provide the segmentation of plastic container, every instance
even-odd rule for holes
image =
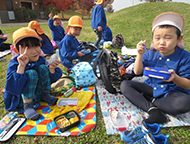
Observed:
[[[17,117],[18,112],[10,112],[7,114],[1,119],[0,124],[0,130],[4,130],[9,123],[15,118]]]
[[[145,67],[144,70],[144,75],[150,77],[156,78],[159,79],[163,79],[168,80],[171,74],[171,72],[167,71],[169,70],[164,69],[149,67]]]
[[[71,87],[69,90],[64,93],[65,97],[69,97],[71,95],[75,92],[76,92],[76,88],[75,87]]]
[[[124,115],[119,111],[118,110],[117,117],[113,116],[113,111],[109,110],[110,115],[110,119],[112,124],[118,131],[123,131],[127,129],[125,128],[127,128],[129,124]]]
[[[88,54],[91,53],[91,50],[89,49],[87,49],[81,52],[84,54]]]
[[[81,119],[79,115],[76,111],[72,110],[68,112],[58,116],[54,118],[54,122],[55,122],[57,126],[61,133],[62,132],[66,131],[73,127],[78,126],[76,125],[80,124]]]
[[[58,101],[57,105],[58,107],[62,106],[71,105],[77,105],[78,103],[78,99],[76,98],[62,98]]]

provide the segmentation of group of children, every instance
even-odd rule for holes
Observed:
[[[150,78],[143,83],[125,80],[121,83],[121,91],[125,97],[135,105],[145,111],[149,113],[149,117],[145,121],[148,123],[164,123],[168,121],[165,113],[173,115],[184,113],[190,111],[190,96],[190,53],[184,50],[185,49],[181,45],[183,36],[182,33],[184,22],[183,17],[177,13],[171,12],[167,12],[159,15],[153,20],[152,29],[152,47],[149,51],[145,52],[146,41],[140,41],[137,45],[137,55],[134,66],[134,72],[138,75],[142,73],[145,66],[147,67],[162,68],[168,69],[171,74],[170,78],[168,80],[164,80],[148,77]],[[57,60],[47,66],[45,65],[46,61],[40,54],[44,39],[43,38],[49,39],[40,28],[39,24],[33,26],[36,21],[29,22],[28,28],[23,28],[19,29],[13,33],[14,50],[19,54],[10,61],[7,70],[7,76],[4,97],[5,108],[9,111],[13,111],[19,107],[24,107],[24,113],[30,120],[37,120],[40,116],[33,107],[35,103],[41,100],[55,105],[58,99],[49,95],[51,83],[56,81],[62,76],[62,70],[57,67],[60,62]],[[82,28],[84,28],[82,19],[78,16],[74,16],[69,19],[66,33],[62,26],[60,17],[56,15],[53,18],[50,12],[48,23],[51,30],[54,41],[59,45],[59,53],[61,62],[66,68],[73,68],[73,59],[78,59],[86,61],[92,57],[92,55],[83,53],[84,48],[80,46],[76,37],[80,35]],[[92,17],[91,26],[97,37],[95,44],[97,47],[102,39],[103,33],[106,28],[107,23],[104,8],[111,0],[98,0],[96,5],[92,12]],[[44,45],[44,50],[51,43],[48,41],[49,44]]]

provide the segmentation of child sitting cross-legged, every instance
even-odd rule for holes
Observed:
[[[82,28],[84,28],[83,25],[83,20],[78,16],[73,16],[69,19],[68,24],[68,26],[66,30],[66,34],[67,33],[60,43],[59,46],[59,54],[61,61],[61,62],[65,67],[69,69],[73,67],[74,65],[73,60],[78,59],[81,61],[86,61],[90,62],[93,58],[93,55],[90,53],[84,53],[85,48],[81,46],[80,45],[76,37],[76,36],[80,36]]]
[[[41,51],[40,44],[41,39],[38,35],[33,29],[27,28],[20,28],[13,33],[13,42],[15,46],[14,50],[19,54],[13,58],[9,63],[7,70],[7,74],[5,90],[4,97],[5,108],[9,111],[13,111],[19,107],[24,107],[24,113],[28,119],[35,120],[39,118],[40,114],[35,111],[34,107],[34,103],[38,102],[42,100],[51,104],[56,104],[58,99],[50,96],[48,92],[51,90],[51,83],[55,82],[61,77],[62,73],[61,69],[57,67],[60,62],[57,60],[47,66],[46,63],[48,62],[44,58],[40,56]]]
[[[124,80],[121,84],[121,91],[125,97],[135,105],[145,111],[149,113],[149,117],[144,121],[149,124],[156,123],[162,124],[167,122],[167,118],[165,114],[175,115],[185,113],[190,111],[190,57],[190,53],[184,49],[183,45],[181,45],[183,36],[182,37],[182,33],[184,22],[183,18],[180,14],[173,12],[166,12],[157,16],[154,20],[152,24],[152,42],[153,48],[146,52],[145,53],[145,49],[146,41],[140,41],[137,45],[137,55],[134,66],[134,72],[138,75],[142,73],[144,67],[148,67],[160,69],[165,69],[171,73],[171,74],[168,80],[160,79],[153,77],[149,77],[144,83]]]

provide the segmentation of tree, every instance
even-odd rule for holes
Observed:
[[[48,7],[52,9],[52,10],[56,10],[56,12],[62,12],[62,17],[64,17],[63,14],[64,11],[71,9],[74,3],[74,0],[43,0],[43,5],[45,8]]]
[[[77,9],[82,11],[82,17],[83,19],[83,15],[87,12],[87,14],[90,14],[90,12],[95,3],[96,0],[76,0],[76,5]]]

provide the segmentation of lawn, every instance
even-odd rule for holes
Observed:
[[[190,21],[189,16],[190,6],[189,4],[169,2],[158,2],[154,3],[146,3],[127,8],[111,14],[106,13],[109,26],[112,31],[114,37],[117,33],[121,33],[123,36],[125,45],[129,48],[135,48],[137,43],[142,39],[147,41],[147,47],[149,47],[151,43],[152,36],[151,29],[151,25],[154,18],[159,14],[166,11],[174,11],[179,13],[183,16],[185,20],[185,24],[183,32],[184,37],[183,42],[185,46],[187,51],[190,51]],[[78,137],[59,137],[37,136],[15,136],[7,143],[16,143],[20,144],[25,143],[35,143],[46,144],[53,143],[57,144],[61,143],[74,144],[72,143],[81,144],[89,144],[93,143],[106,144],[120,144],[125,143],[121,141],[121,140],[119,135],[107,135],[98,99],[97,96],[97,121],[96,128],[88,133],[82,135]],[[189,127],[177,127],[173,128],[163,128],[161,132],[165,135],[169,134],[170,136],[168,139],[170,144],[186,144],[190,143],[190,131]],[[90,21],[84,21],[84,28],[80,37],[78,37],[79,40],[94,42],[96,38],[95,34],[92,30],[90,25]],[[6,75],[6,69],[9,61],[12,55],[8,55],[5,60],[0,62],[0,89],[3,89],[5,87]],[[12,38],[11,36],[14,31],[21,27],[5,27],[1,28],[3,32],[10,35],[7,42],[12,43]],[[3,94],[0,94],[0,118],[2,118],[7,112],[4,107],[3,98]],[[49,29],[47,23],[40,26],[52,40],[51,32]],[[121,54],[120,49],[113,49],[111,50],[116,51]],[[67,26],[67,22],[64,22],[64,29]]]

